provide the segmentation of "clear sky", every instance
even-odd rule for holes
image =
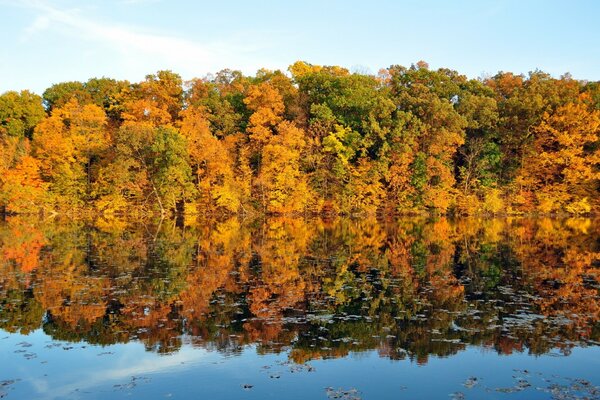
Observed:
[[[267,1],[249,0],[201,1],[166,0],[0,0],[0,91],[27,89],[40,93],[53,83],[104,76],[139,82],[146,75],[162,69],[170,69],[188,79],[226,68],[239,69],[248,74],[254,74],[258,68],[285,69],[297,59],[315,64],[340,65],[355,70],[373,72],[393,64],[409,65],[420,60],[426,60],[432,68],[448,67],[474,78],[501,70],[522,73],[537,69],[559,76],[568,71],[577,79],[600,80],[600,0],[440,0],[372,1],[336,0]]]

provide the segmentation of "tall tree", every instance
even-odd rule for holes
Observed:
[[[54,109],[51,115],[39,124],[35,129],[33,141],[33,153],[41,162],[41,170],[44,180],[48,182],[56,203],[60,205],[71,205],[80,206],[90,199],[93,165],[108,146],[109,141],[105,111],[98,106],[92,104],[80,105],[76,99],[72,99],[62,107]]]
[[[534,128],[535,139],[532,150],[526,155],[517,180],[523,191],[525,198],[534,199],[538,209],[543,212],[552,212],[587,213],[598,208],[598,191],[600,187],[600,111],[591,109],[583,101],[562,106],[552,113],[545,113],[540,124]]]

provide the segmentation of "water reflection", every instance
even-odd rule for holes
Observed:
[[[66,222],[36,222],[13,217],[0,225],[0,329],[27,334],[39,328],[56,340],[106,344],[141,341],[150,352],[176,353],[183,343],[229,354],[239,353],[246,344],[254,344],[259,354],[287,351],[294,362],[345,356],[350,352],[376,349],[382,357],[397,359],[409,358],[425,364],[431,355],[450,356],[472,344],[492,349],[503,355],[518,352],[541,354],[557,349],[567,355],[574,346],[597,345],[600,340],[600,240],[600,224],[588,219],[429,220],[413,218],[384,223],[373,220],[341,220],[331,221],[292,219],[207,221],[182,228],[167,222],[149,224],[99,221],[93,224]]]

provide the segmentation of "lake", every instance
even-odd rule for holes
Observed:
[[[0,394],[8,399],[200,398],[213,399],[519,399],[600,399],[600,225],[596,219],[491,219],[403,218],[392,221],[337,219],[286,219],[205,221],[189,224],[162,221],[132,222],[121,220],[79,222],[11,217],[0,223]]]

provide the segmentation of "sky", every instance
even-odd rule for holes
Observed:
[[[167,69],[180,74],[186,80],[229,68],[251,75],[261,68],[286,70],[288,66],[298,60],[321,65],[339,65],[358,72],[377,73],[379,69],[398,64],[407,66],[424,59],[432,68],[449,67],[472,78],[495,74],[499,71],[523,73],[539,69],[558,77],[568,71],[577,79],[600,80],[600,1],[592,0],[451,0],[343,0],[261,1],[257,0],[195,1],[173,0],[0,0],[0,92],[28,89],[39,94],[54,83],[106,76],[136,82],[157,71]]]

